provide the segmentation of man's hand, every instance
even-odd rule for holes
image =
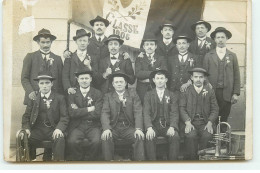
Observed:
[[[155,131],[151,128],[153,127],[149,127],[147,130],[146,137],[147,140],[152,140],[155,136]]]
[[[25,129],[25,131],[28,136],[28,138],[29,138],[31,134],[29,129]],[[24,135],[24,133],[21,134],[21,138],[23,141]]]
[[[112,137],[112,133],[110,129],[105,130],[102,134],[101,137],[102,140],[107,140]]]
[[[75,94],[76,92],[75,88],[68,88],[68,94]]]
[[[134,134],[135,138],[139,137],[138,138],[140,141],[140,139],[144,140],[144,134],[140,129],[136,129],[135,133]]]
[[[190,85],[188,82],[184,84],[183,84],[180,89],[181,92],[185,92],[186,90]]]
[[[124,51],[123,56],[125,60],[130,58],[130,56],[126,51],[125,53]]]
[[[190,121],[186,121],[185,124],[186,124],[185,129],[185,133],[189,133],[193,130],[195,129],[193,125],[192,125]]]
[[[56,139],[60,137],[64,137],[63,132],[59,129],[55,129],[52,136],[53,139]]]
[[[231,104],[236,104],[238,100],[238,95],[237,94],[233,94],[232,98],[231,99]]]
[[[208,84],[208,85],[210,88],[211,90],[213,87],[209,82]]]
[[[91,60],[85,59],[83,63],[84,63],[85,67],[86,65],[91,71],[91,64],[90,66]]]
[[[205,131],[206,129],[209,133],[213,134],[212,122],[210,121],[209,120],[207,124],[204,129]]]
[[[111,73],[112,75],[112,69],[111,68],[107,68],[105,73],[103,75],[104,78],[108,78],[106,77],[110,75]]]
[[[75,104],[71,104],[72,109],[78,109],[78,106]]]
[[[66,58],[71,58],[71,54],[72,54],[70,51],[66,50],[67,51],[64,51],[63,56],[66,60]]]
[[[36,100],[36,91],[34,91],[29,94],[29,98],[32,100]]]
[[[91,107],[87,107],[88,112],[92,112],[95,111],[95,106],[89,106]]]
[[[138,56],[138,57],[143,58],[144,58],[144,52],[140,52]]]
[[[169,129],[167,131],[167,135],[170,136],[174,136],[175,132],[175,131],[173,127],[169,127]]]

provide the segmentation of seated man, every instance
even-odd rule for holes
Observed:
[[[144,124],[147,131],[146,136],[146,151],[148,160],[156,160],[156,137],[159,136],[167,137],[169,145],[169,155],[168,160],[177,160],[178,156],[179,148],[179,136],[178,132],[179,114],[178,105],[177,101],[178,101],[177,95],[170,91],[166,88],[166,84],[168,80],[168,72],[165,70],[158,70],[151,73],[151,78],[155,84],[156,88],[152,90],[147,92],[144,99]]]
[[[93,72],[91,71],[83,69],[75,73],[76,79],[79,84],[79,88],[76,89],[76,93],[69,95],[69,115],[71,120],[69,125],[68,132],[67,160],[77,161],[88,160],[97,160],[99,155],[99,151],[101,150],[101,140],[100,138],[101,134],[101,130],[100,117],[102,106],[102,95],[100,91],[90,86],[91,85]],[[89,151],[88,155],[85,154],[84,147]],[[82,146],[83,143],[86,146]]]
[[[103,155],[105,160],[114,160],[114,142],[119,139],[122,139],[133,145],[134,152],[133,155],[135,160],[144,160],[144,135],[142,131],[143,127],[142,107],[141,102],[137,94],[134,90],[126,89],[127,83],[129,81],[129,77],[125,74],[119,71],[117,71],[111,75],[110,79],[115,90],[106,94],[104,98],[104,101],[101,116],[101,120],[103,131],[101,138],[102,140],[102,147]]]
[[[186,160],[194,160],[198,159],[197,153],[198,149],[198,143],[199,145],[199,150],[207,148],[208,143],[212,138],[213,130],[215,127],[214,123],[217,118],[219,109],[217,103],[215,95],[214,90],[209,87],[209,85],[204,85],[205,78],[209,75],[205,69],[199,68],[194,68],[188,72],[192,75],[191,78],[193,82],[193,85],[189,86],[186,91],[182,93],[179,105],[180,112],[180,116],[182,120],[185,124],[185,145],[187,153],[185,157]]]
[[[25,113],[22,118],[22,128],[25,129],[29,137],[29,144],[32,152],[36,148],[38,143],[45,140],[49,140],[53,141],[53,159],[56,161],[60,161],[64,160],[64,151],[65,147],[64,132],[66,129],[69,122],[69,119],[67,111],[66,104],[65,100],[63,96],[53,92],[51,89],[53,85],[53,81],[54,79],[49,71],[45,72],[40,72],[37,78],[33,80],[38,81],[39,91],[36,96],[36,100],[29,100]],[[35,159],[36,156],[31,153],[31,159]]]

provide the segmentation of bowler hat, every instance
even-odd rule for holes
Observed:
[[[201,20],[200,20],[195,23],[191,25],[191,29],[194,31],[195,31],[197,25],[202,24],[204,24],[208,30],[208,33],[211,29],[211,24],[205,21]]]
[[[216,33],[220,32],[224,32],[229,40],[232,36],[231,32],[226,29],[227,28],[222,27],[218,27],[214,30],[216,31],[213,31],[210,35],[211,38],[214,39],[215,39]]]
[[[79,75],[85,74],[89,74],[91,77],[93,75],[93,71],[92,71],[88,69],[83,68],[81,69],[77,70],[79,71],[74,72],[75,76],[78,77],[79,77]]]
[[[159,26],[159,29],[162,30],[164,26],[172,27],[172,28],[174,31],[178,29],[177,28],[171,21],[168,20],[165,20],[162,25]]]
[[[189,44],[192,40],[191,38],[186,35],[180,35],[178,36],[177,37],[173,39],[173,41],[176,45],[177,41],[177,40],[182,39],[186,39]]]
[[[110,76],[109,74],[109,78],[111,82],[114,78],[115,77],[122,77],[127,81],[125,82],[129,83],[130,77],[126,74],[120,70],[118,71],[113,72]]]
[[[165,77],[169,79],[169,74],[167,70],[162,69],[158,69],[156,70],[151,72],[149,77],[151,78],[149,79],[153,79],[154,78],[156,74],[161,73],[165,75]]]
[[[73,37],[74,42],[75,41],[79,38],[86,36],[90,37],[91,35],[92,34],[88,32],[88,34],[84,29],[80,29],[76,31],[76,36]]]
[[[32,80],[38,81],[42,79],[48,79],[52,81],[56,79],[54,77],[53,79],[51,72],[49,71],[40,71],[38,74],[37,78],[36,78]]]
[[[33,39],[34,41],[38,41],[40,37],[50,37],[51,40],[55,40],[56,38],[56,36],[52,35],[49,30],[42,28],[44,29],[42,29],[38,32],[38,36],[37,34]]]
[[[95,19],[90,20],[90,22],[89,22],[91,26],[94,26],[94,23],[98,21],[100,21],[104,23],[106,27],[109,25],[109,21],[108,20],[103,18],[98,15]]]
[[[193,75],[193,72],[200,72],[205,74],[205,76],[209,76],[209,74],[205,69],[196,67],[197,68],[194,68],[188,71],[189,74]]]
[[[108,45],[109,41],[116,40],[120,43],[121,46],[124,42],[125,41],[121,39],[119,35],[113,34],[109,36],[108,39],[104,42],[107,46]]]

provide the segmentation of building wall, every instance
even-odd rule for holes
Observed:
[[[61,55],[66,48],[67,28],[67,22],[71,14],[71,0],[40,0],[32,7],[28,6],[26,11],[21,1],[13,0],[12,4],[13,16],[13,21],[12,38],[13,42],[12,61],[12,99],[11,122],[11,127],[10,125],[11,132],[10,136],[11,142],[10,141],[11,146],[15,146],[15,134],[21,126],[21,117],[25,110],[25,106],[23,104],[24,91],[21,85],[20,78],[22,67],[22,62],[27,52],[36,51],[38,48],[37,43],[32,41],[32,39],[40,29],[45,28],[50,30],[52,34],[57,35],[57,40],[53,41],[52,50],[55,54]],[[229,121],[234,129],[244,129],[245,115],[245,92],[246,56],[246,0],[227,0],[223,1],[219,0],[206,0],[205,6],[205,10],[203,15],[203,19],[210,22],[212,25],[212,31],[218,26],[224,26],[232,32],[233,36],[228,42],[228,48],[237,53],[239,62],[241,77],[241,95],[237,104],[233,106]],[[34,32],[27,33],[22,35],[18,35],[18,30],[20,22],[22,18],[34,15],[36,27]],[[74,36],[75,32],[78,27],[72,24],[70,37],[71,39],[71,50],[75,50],[76,48],[72,38]]]

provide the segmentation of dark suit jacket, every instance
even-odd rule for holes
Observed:
[[[171,73],[171,79],[170,83],[171,85],[170,87],[171,91],[179,91],[181,86],[189,80],[191,75],[188,72],[188,71],[197,66],[197,56],[189,52],[188,51],[188,56],[185,62],[185,73],[182,74],[184,75],[181,75],[180,70],[180,62],[178,56],[178,54],[174,56],[170,59],[169,64],[171,68],[170,75]],[[193,64],[190,63],[189,59],[194,59]]]
[[[179,129],[178,125],[179,121],[179,114],[178,103],[178,99],[177,95],[167,89],[166,88],[164,94],[163,98],[164,114],[163,116],[165,117],[167,125],[171,126],[169,127],[174,127],[174,129]],[[158,97],[156,89],[154,89],[152,90],[147,92],[144,99],[143,113],[144,117],[144,125],[146,130],[149,127],[153,127],[153,122],[156,118],[157,115],[158,117],[157,103],[159,103],[160,102]],[[167,103],[165,96],[167,96],[171,99],[169,99],[169,103]]]
[[[64,96],[58,94],[53,92],[51,92],[50,97],[47,99],[52,99],[52,102],[50,103],[50,107],[47,111],[47,115],[49,120],[51,124],[55,129],[59,129],[64,132],[65,132],[69,122],[69,118],[66,103]],[[39,113],[39,108],[41,97],[40,93],[39,93],[36,100],[31,100],[29,99],[25,112],[22,118],[22,128],[25,129],[30,129],[34,126],[38,116],[40,112]]]
[[[119,117],[120,107],[120,101],[118,97],[118,94],[114,91],[111,92],[106,94],[104,98],[103,106],[101,116],[101,122],[103,130],[112,129],[117,123]],[[142,106],[139,97],[134,89],[127,89],[124,94],[124,96],[126,99],[126,106],[123,110],[125,114],[127,119],[131,125],[132,126],[136,128],[140,128],[143,129],[143,125]]]
[[[103,101],[102,95],[100,91],[92,87],[90,87],[90,89],[86,97],[90,97],[93,100],[90,106],[95,106],[95,111],[91,112],[88,112],[87,107],[84,107],[83,104],[83,100],[84,98],[79,88],[78,87],[75,94],[70,94],[68,98],[69,98],[69,103],[68,107],[70,119],[69,130],[68,128],[69,133],[75,128],[79,125],[82,120],[85,119],[93,121],[97,123],[97,125],[100,125],[100,118]],[[71,104],[76,104],[78,107],[78,109],[72,109]],[[89,100],[88,98],[87,103]]]
[[[70,58],[66,58],[64,62],[64,65],[62,73],[62,81],[65,92],[69,88],[74,87],[78,87],[78,83],[75,76],[75,72],[83,68],[87,69],[85,70],[90,70],[84,64],[80,62],[80,60],[77,55],[77,54],[76,50],[72,55],[72,57]],[[94,85],[97,81],[98,71],[98,64],[97,59],[89,54],[89,55],[91,58],[91,65],[93,73],[93,79],[92,83],[94,83]]]
[[[111,65],[110,56],[108,56],[101,61],[100,60],[99,70],[100,80],[99,80],[101,87],[101,89],[102,93],[106,93],[112,90],[108,89],[112,87],[111,81],[110,83],[109,79],[104,79],[103,77],[103,73],[105,73],[105,72],[108,67],[112,67],[112,73],[115,72],[115,71],[118,67],[120,71],[123,72],[129,76],[130,78],[129,84],[134,84],[135,80],[134,69],[133,71],[132,63],[130,59],[125,59],[124,60],[123,55],[120,54],[118,59],[119,61],[115,63],[113,67]]]
[[[187,88],[186,92],[181,93],[180,101],[179,102],[180,116],[182,121],[184,122],[188,120],[190,118],[192,121],[194,117],[196,112],[196,95],[197,93],[193,85],[192,85]],[[213,124],[214,123],[218,116],[219,109],[216,98],[214,90],[212,89],[207,85],[202,88],[209,92],[204,96],[203,97],[203,104],[202,102],[203,108],[203,116],[206,123],[210,120]],[[204,90],[200,91],[203,92],[203,91]]]
[[[109,51],[107,45],[103,43],[107,40],[107,37],[104,38],[101,42],[100,44],[94,35],[92,35],[94,36],[90,38],[88,47],[87,48],[88,53],[96,58],[99,64],[99,61],[108,56],[109,56]]]
[[[49,61],[47,67],[44,61],[42,55],[38,49],[38,51],[30,53],[27,54],[23,61],[23,66],[21,76],[21,82],[25,92],[24,104],[27,104],[29,99],[29,94],[33,91],[37,91],[39,90],[38,83],[32,79],[38,78],[37,77],[39,72],[45,70],[50,70],[53,76],[57,80],[53,80],[54,84],[52,88],[55,92],[62,94],[63,94],[62,79],[62,74],[63,64],[61,58],[61,57],[56,55],[51,52],[49,57],[54,59],[52,66]]]
[[[228,60],[225,61],[224,76],[224,83],[223,96],[226,101],[230,102],[231,100],[232,95],[235,94],[240,95],[240,74],[238,62],[236,54],[228,50],[227,50],[226,54],[224,58],[227,59],[228,56]],[[210,82],[214,89],[216,89],[218,78],[218,58],[219,58],[216,52],[216,48],[207,53],[205,56],[203,64],[203,67],[207,70],[210,75],[208,78],[209,82]]]
[[[189,50],[192,54],[194,54],[198,56],[198,66],[202,67],[204,58],[206,53],[207,53],[211,50],[216,48],[216,44],[214,40],[213,41],[210,37],[206,37],[206,42],[210,43],[210,48],[207,47],[205,43],[204,44],[201,50],[198,45],[198,37],[197,37],[190,43]]]

